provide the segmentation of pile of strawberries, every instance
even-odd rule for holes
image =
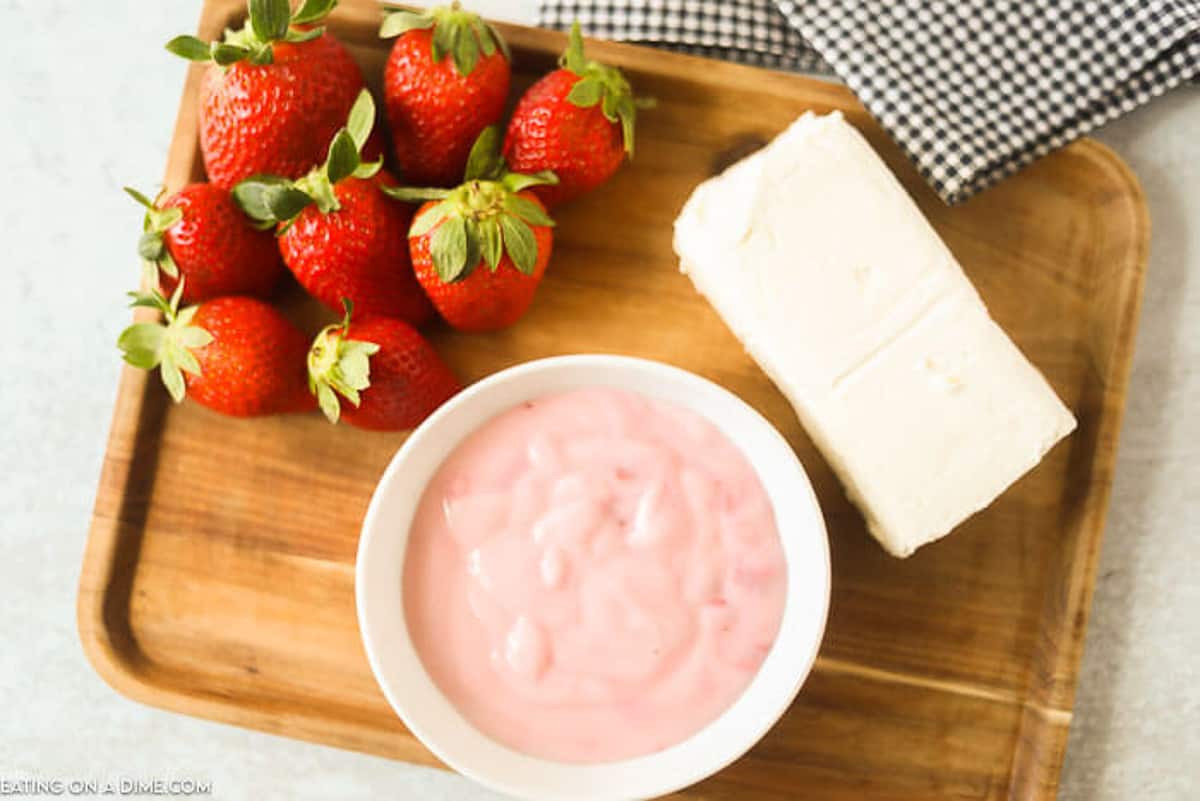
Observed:
[[[194,61],[211,62],[201,87],[199,128],[208,183],[194,183],[158,200],[127,190],[146,210],[138,250],[146,265],[143,291],[131,293],[134,305],[158,309],[162,321],[134,323],[117,340],[127,363],[159,371],[170,394],[234,416],[250,416],[321,409],[329,418],[380,431],[412,428],[461,387],[457,379],[417,329],[438,317],[461,331],[482,332],[512,325],[528,310],[551,255],[554,223],[548,210],[604,183],[631,153],[637,104],[621,72],[585,58],[577,25],[558,69],[541,78],[519,99],[504,134],[500,124],[510,89],[511,53],[496,29],[456,3],[423,13],[387,8],[379,35],[396,38],[384,72],[384,98],[391,148],[376,125],[376,107],[357,62],[321,23],[338,0],[305,0],[294,12],[287,0],[249,0],[248,22],[212,44],[185,35],[168,42],[167,50]],[[323,305],[344,315],[311,340],[268,301],[286,271]]]

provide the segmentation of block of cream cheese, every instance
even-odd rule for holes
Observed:
[[[853,126],[837,112],[822,117],[807,112],[768,146],[697,187],[675,223],[675,245],[681,267],[792,404],[801,421],[865,515],[870,530],[890,553],[902,557],[939,538],[992,501],[1075,427],[1075,420],[1042,376],[998,326],[956,260],[894,176]]]

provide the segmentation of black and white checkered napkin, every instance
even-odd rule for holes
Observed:
[[[541,0],[540,24],[565,30],[577,18],[586,33],[599,37],[656,44],[676,50],[784,69],[837,73],[906,152],[929,183],[948,204],[959,203],[1038,158],[1188,80],[1200,78],[1200,0],[719,0]]]

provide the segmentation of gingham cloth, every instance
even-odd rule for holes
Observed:
[[[958,204],[1045,154],[1130,111],[1182,83],[1200,77],[1200,0],[818,0],[541,0],[540,24],[565,30],[577,18],[586,33],[598,37],[655,44],[696,54],[725,58],[776,68],[836,72],[907,154],[946,203]]]

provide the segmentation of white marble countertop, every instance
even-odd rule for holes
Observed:
[[[6,189],[0,200],[9,252],[0,279],[8,305],[0,317],[0,451],[5,463],[0,489],[0,579],[4,641],[0,654],[0,781],[29,777],[187,777],[212,781],[214,798],[258,801],[383,797],[429,800],[494,798],[458,776],[156,711],[114,694],[87,665],[78,643],[74,613],[76,585],[120,365],[112,341],[128,316],[122,294],[134,277],[130,235],[141,215],[119,189],[124,184],[154,186],[164,162],[185,67],[160,45],[195,25],[200,1],[67,3],[62,0],[1,0],[0,5],[0,129]],[[1200,88],[1185,88],[1106,128],[1099,137],[1127,159],[1144,184],[1154,228],[1143,315],[1109,521],[1061,793],[1065,801],[1145,800],[1191,798],[1200,782],[1200,591],[1195,567],[1200,528]],[[497,18],[531,22],[535,0],[476,0],[471,5]]]

